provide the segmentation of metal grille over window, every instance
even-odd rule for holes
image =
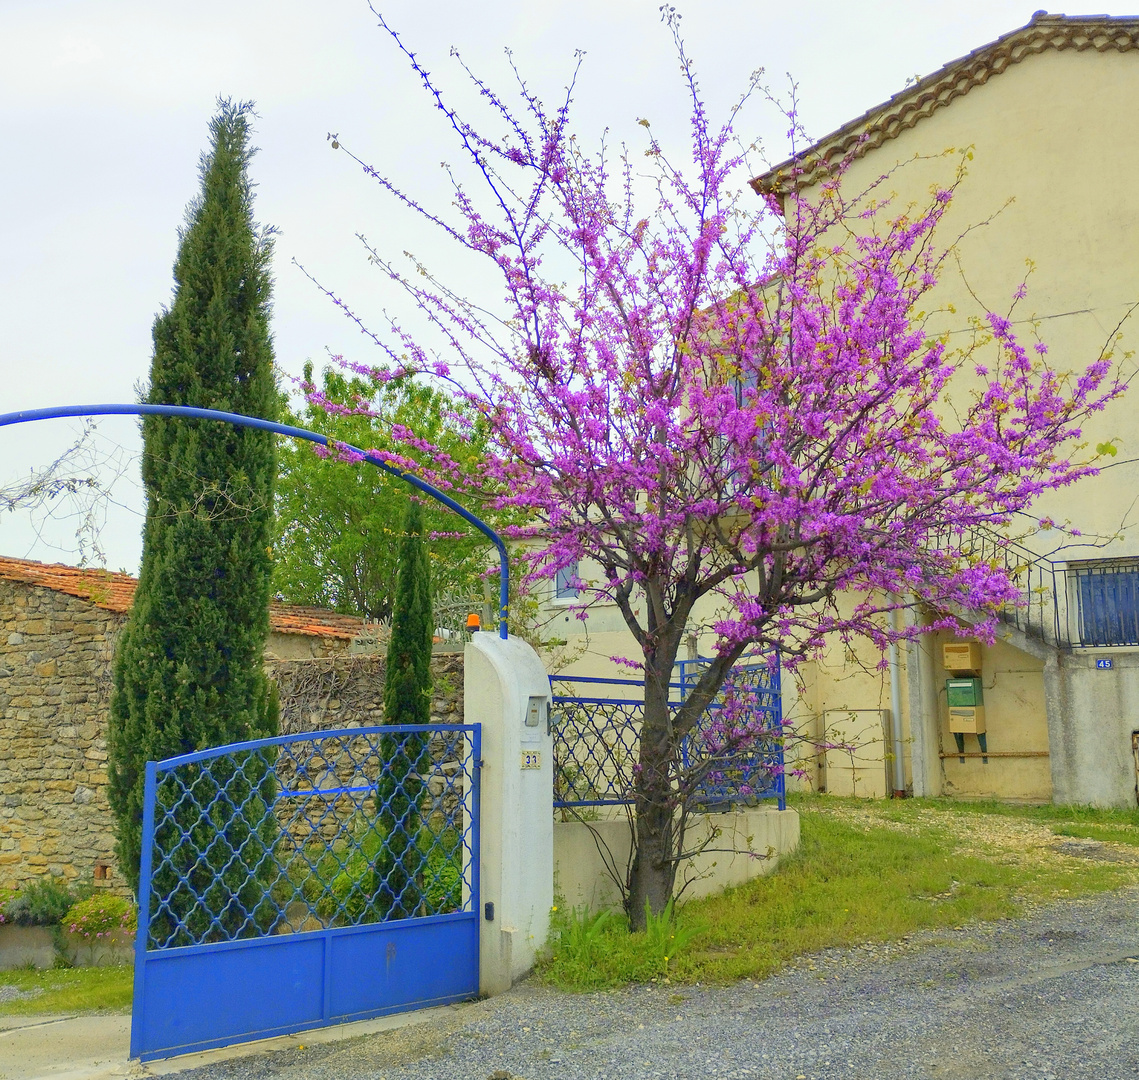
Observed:
[[[1085,646],[1123,646],[1139,644],[1139,559],[1119,559],[1069,564],[1068,576],[1075,579],[1075,599],[1078,609],[1079,643]]]
[[[171,759],[155,766],[143,839],[148,947],[152,950],[469,912],[477,887],[476,728],[440,725],[362,728],[270,739]]]

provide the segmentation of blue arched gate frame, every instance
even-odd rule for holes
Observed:
[[[478,993],[480,728],[476,725],[391,726],[295,734],[246,742],[146,764],[131,1056],[147,1060],[475,997]]]

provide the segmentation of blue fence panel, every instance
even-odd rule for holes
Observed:
[[[735,665],[726,683],[736,702],[729,724],[724,722],[725,693],[712,703],[693,734],[682,743],[681,754],[684,769],[698,771],[694,802],[709,809],[746,805],[762,799],[776,799],[781,810],[786,807],[781,700],[781,674],[777,653],[762,661]],[[681,699],[688,697],[710,660],[679,661]]]
[[[144,1060],[473,997],[478,994],[479,780],[480,731],[477,725],[392,726],[289,735],[194,753],[147,765],[131,1054]]]
[[[773,798],[785,809],[785,790],[779,657],[775,655],[735,665],[729,683],[745,706],[742,716],[736,715],[735,732],[723,733],[721,719],[724,694],[707,710],[696,730],[682,742],[678,768],[695,780],[695,803],[711,808],[754,804],[757,800]],[[576,689],[596,687],[596,696],[553,695],[551,716],[554,760],[554,806],[559,808],[627,805],[632,804],[638,739],[643,711],[643,684],[635,679],[566,678]],[[707,659],[679,662],[677,679],[670,684],[676,699],[669,704],[677,709],[697,683]]]

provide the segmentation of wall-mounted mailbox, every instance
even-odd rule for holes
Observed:
[[[981,679],[976,677],[969,678],[951,678],[946,680],[946,687],[948,702],[951,709],[955,707],[975,707],[983,705],[983,691]]]
[[[975,641],[954,641],[944,643],[942,647],[942,659],[945,670],[955,672],[971,672],[980,673],[982,666],[980,643]]]
[[[982,734],[986,731],[983,701],[983,691],[981,679],[976,677],[969,678],[951,678],[946,680],[946,688],[949,711],[949,726],[952,733]]]
[[[949,707],[949,724],[950,732],[956,734],[982,734],[986,732],[984,707]]]

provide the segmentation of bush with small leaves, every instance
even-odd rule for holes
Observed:
[[[77,899],[63,882],[55,878],[45,876],[32,881],[4,905],[0,915],[0,922],[26,926],[50,926],[59,924]]]
[[[137,928],[137,908],[132,902],[114,895],[96,895],[72,905],[62,922],[63,928],[90,944],[108,940],[117,935],[133,934]]]

